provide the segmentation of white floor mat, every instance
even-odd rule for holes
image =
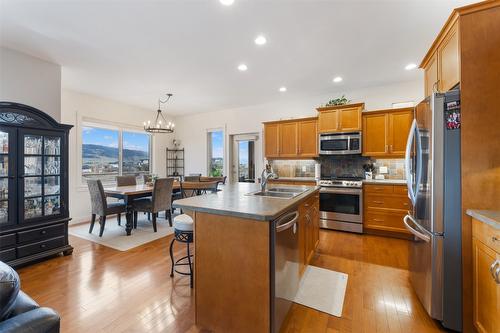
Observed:
[[[308,266],[305,271],[301,280],[299,290],[295,298],[294,302],[341,318],[347,284],[348,276],[347,274],[312,266]]]

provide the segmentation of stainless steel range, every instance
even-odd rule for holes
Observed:
[[[362,214],[362,178],[358,177],[346,177],[333,177],[329,179],[323,179],[319,181],[320,189],[320,227],[322,228],[346,231],[359,233],[363,233]]]

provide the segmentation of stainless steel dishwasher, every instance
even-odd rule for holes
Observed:
[[[273,223],[274,229],[274,311],[274,332],[279,332],[282,324],[290,308],[298,290],[300,281],[299,276],[299,230],[298,226],[299,212],[293,211],[285,214],[280,217]]]

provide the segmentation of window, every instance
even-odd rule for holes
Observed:
[[[150,174],[150,135],[145,133],[133,132],[123,132],[123,143],[122,174]]]
[[[134,175],[149,174],[151,162],[151,135],[144,133],[123,130],[119,128],[113,128],[103,125],[85,124],[82,129],[82,180],[85,184],[87,179],[100,178],[103,183],[114,184],[117,175]]]
[[[238,147],[238,182],[255,182],[255,170],[254,151],[254,147],[255,141],[246,140],[244,141],[237,141]]]
[[[222,130],[208,131],[208,175],[213,177],[222,176],[223,174],[223,169],[224,161],[223,157],[224,153],[224,135]]]

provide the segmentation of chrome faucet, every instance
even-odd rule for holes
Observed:
[[[279,176],[275,173],[274,172],[271,166],[272,165],[266,164],[265,168],[262,173],[261,176],[261,191],[264,192],[266,191],[266,186],[269,179],[277,179],[278,177]]]

